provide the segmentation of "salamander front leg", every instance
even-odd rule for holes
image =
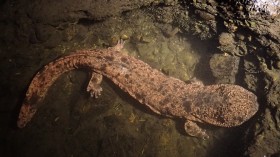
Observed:
[[[92,71],[91,77],[88,84],[87,89],[87,90],[90,94],[92,98],[93,97],[97,98],[101,95],[102,87],[100,85],[102,81],[103,76],[100,74],[93,72]]]
[[[187,133],[188,134],[191,136],[200,137],[204,139],[208,139],[209,137],[205,131],[206,130],[204,130],[201,128],[194,122],[190,120],[186,120],[185,125],[185,130]]]

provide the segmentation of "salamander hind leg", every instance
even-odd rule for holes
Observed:
[[[92,98],[93,97],[97,98],[101,95],[102,87],[100,85],[102,81],[103,76],[100,74],[93,72],[92,71],[91,77],[88,84],[87,89],[87,90],[90,94]]]
[[[186,133],[190,135],[191,136],[199,137],[204,139],[208,139],[209,137],[206,132],[205,130],[204,130],[200,127],[194,122],[190,120],[186,120],[185,124],[184,128],[185,126],[185,129]]]

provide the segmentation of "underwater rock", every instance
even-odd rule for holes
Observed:
[[[195,10],[195,13],[202,19],[207,21],[210,20],[215,20],[215,16],[211,14],[204,11],[199,10]]]
[[[279,147],[280,143],[280,139],[279,141],[280,135],[280,128],[279,123],[280,125],[279,117],[280,119],[280,114],[279,110],[271,109],[266,109],[265,111],[263,120],[255,126],[254,131],[254,136],[255,136],[254,140],[249,147],[247,151],[244,155],[246,156],[255,157],[275,156],[276,157],[278,153],[279,155],[280,149]]]
[[[242,56],[246,55],[247,53],[247,48],[245,43],[241,40],[235,41],[234,36],[235,38],[234,34],[230,33],[226,33],[224,32],[220,34],[219,38],[219,42],[220,46],[218,48],[223,52],[231,55]]]
[[[230,33],[232,33],[236,32],[238,28],[235,23],[231,20],[229,22],[225,21],[224,20],[224,24],[227,29]]]
[[[211,71],[213,75],[216,79],[216,83],[225,83],[234,84],[235,82],[235,78],[238,71],[239,63],[239,57],[229,55],[221,54],[215,54],[211,57],[210,61],[210,65]]]
[[[219,42],[221,46],[225,46],[230,45],[235,43],[234,36],[233,34],[223,32],[223,33],[220,34],[219,38]]]
[[[168,38],[174,37],[177,33],[181,31],[178,27],[172,27],[172,25],[163,25],[161,29],[163,34]]]
[[[221,51],[222,52],[233,55],[236,53],[234,53],[236,50],[235,42],[236,43],[234,39],[234,35],[229,33],[221,33],[219,37],[219,42],[220,46],[218,47]]]
[[[35,33],[37,38],[40,42],[44,42],[48,40],[49,39],[51,35],[55,33],[55,28],[51,26],[47,25],[44,25],[39,23],[39,25],[38,23],[35,27]]]
[[[217,9],[216,11],[217,4],[216,2],[211,0],[206,3],[203,1],[191,1],[193,2],[183,1],[182,3],[183,11],[183,13],[181,9],[178,11],[175,10],[174,19],[174,23],[179,26],[181,30],[189,33],[193,35],[198,37],[199,39],[204,40],[210,39],[216,36],[218,27],[217,24],[216,18],[218,14]]]
[[[273,68],[269,69],[267,64],[263,61],[261,61],[260,66],[261,69],[265,76],[264,78],[265,84],[266,82],[264,89],[265,87],[266,93],[266,98],[268,102],[267,102],[269,106],[273,107],[277,107],[279,111],[280,107],[280,99],[279,95],[280,87],[280,74],[279,76],[280,71],[279,69],[275,69]]]

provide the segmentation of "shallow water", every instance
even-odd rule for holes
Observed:
[[[183,124],[180,120],[167,118],[156,115],[145,106],[139,103],[121,90],[109,80],[105,79],[102,85],[103,89],[102,96],[98,99],[92,99],[86,91],[88,76],[86,70],[78,70],[62,75],[51,88],[46,98],[32,121],[24,129],[16,129],[15,124],[18,111],[29,83],[36,72],[44,65],[58,57],[71,53],[75,50],[90,48],[101,48],[115,45],[116,39],[128,37],[123,51],[144,61],[168,75],[187,81],[193,77],[197,77],[207,84],[213,84],[216,79],[212,76],[209,64],[210,56],[217,50],[211,42],[203,42],[194,37],[175,30],[176,28],[168,24],[164,25],[154,22],[148,13],[140,11],[132,11],[121,17],[109,18],[104,21],[88,25],[83,22],[68,27],[45,43],[29,44],[24,43],[12,44],[1,44],[1,75],[0,79],[2,92],[1,97],[1,128],[0,132],[1,144],[1,153],[5,156],[78,156],[82,157],[91,156],[154,156],[166,157],[173,156],[239,156],[243,149],[243,136],[248,124],[233,128],[221,128],[203,125],[212,136],[208,141],[186,135],[183,130]],[[57,40],[60,36],[64,40]]]

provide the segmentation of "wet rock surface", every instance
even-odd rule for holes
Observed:
[[[260,12],[253,9],[255,5],[244,1],[228,1],[202,0],[190,1],[180,0],[176,1],[136,0],[105,1],[101,0],[93,1],[50,1],[46,0],[34,1],[19,1],[7,0],[0,3],[1,7],[0,20],[0,67],[1,73],[0,77],[1,93],[0,118],[1,124],[0,135],[1,143],[0,153],[6,156],[25,156],[46,154],[50,156],[191,156],[222,156],[230,154],[234,156],[277,156],[280,152],[280,119],[280,22],[278,14],[272,14],[266,10]],[[103,85],[105,90],[100,100],[91,100],[84,91],[83,84],[87,77],[83,72],[74,72],[63,76],[53,88],[44,106],[31,126],[22,130],[18,130],[14,128],[17,112],[23,96],[31,78],[43,65],[56,58],[79,49],[107,47],[114,45],[120,39],[124,39],[127,43],[125,49],[129,54],[138,57],[154,67],[161,70],[165,73],[186,81],[195,76],[211,85],[216,82],[231,83],[236,83],[256,93],[259,99],[260,109],[256,116],[245,125],[239,128],[223,129],[210,129],[214,138],[208,141],[204,141],[186,136],[174,128],[176,124],[171,120],[158,117],[154,115],[123,93],[109,81]],[[34,150],[34,145],[41,146]]]
[[[209,63],[210,65],[211,71],[216,79],[216,81],[215,82],[219,84],[219,83],[230,84],[235,84],[236,76],[238,71],[240,59],[239,57],[227,55],[225,54],[214,54],[211,58]]]

